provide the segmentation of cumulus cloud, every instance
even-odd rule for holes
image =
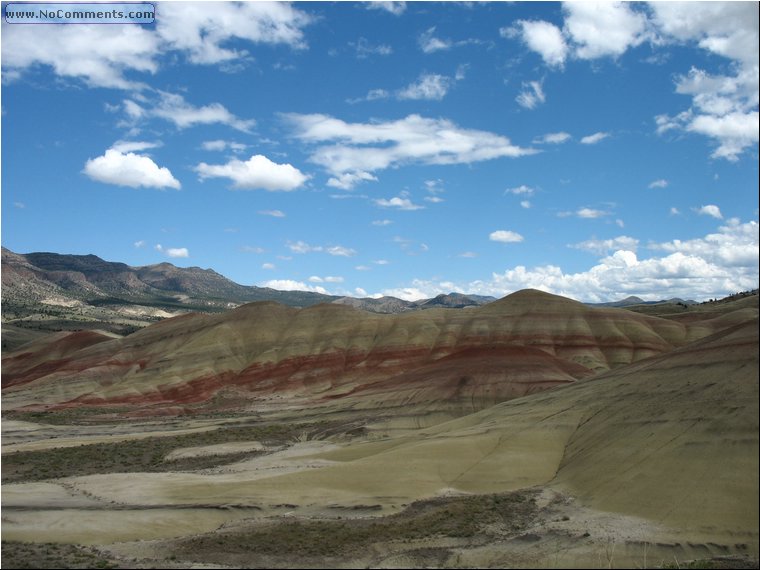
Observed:
[[[454,80],[449,77],[437,74],[423,74],[416,82],[399,91],[398,96],[399,99],[418,100],[443,100]]]
[[[638,46],[648,38],[647,21],[646,15],[632,9],[631,4],[622,2],[567,2],[562,5],[565,16],[565,28],[574,46],[574,54],[581,59],[594,59],[606,56],[616,57],[622,55],[628,48]]]
[[[395,208],[401,210],[411,211],[416,210],[423,209],[423,206],[412,203],[410,199],[405,197],[397,197],[399,196],[388,199],[377,199],[373,200],[376,205],[385,208]]]
[[[327,276],[323,277],[317,276],[311,276],[308,280],[313,283],[340,283],[344,282],[344,278],[340,276]]]
[[[583,144],[591,145],[596,144],[601,141],[609,137],[611,135],[606,132],[597,132],[587,136],[582,137],[580,141]]]
[[[156,250],[162,253],[171,258],[185,258],[189,257],[189,250],[183,247],[181,248],[164,248],[161,244],[157,244],[155,247]]]
[[[167,3],[161,5],[161,15],[154,30],[134,25],[117,26],[89,25],[50,25],[44,27],[52,33],[41,34],[36,26],[4,26],[2,36],[4,79],[21,76],[25,70],[38,65],[50,66],[58,77],[82,79],[88,86],[133,90],[145,90],[146,84],[126,77],[137,73],[156,74],[161,55],[172,52],[184,53],[193,64],[214,64],[249,58],[247,51],[222,47],[231,40],[261,44],[284,44],[296,49],[305,47],[302,29],[313,21],[310,15],[285,2],[255,2],[208,4],[199,2],[186,5]]]
[[[537,153],[535,149],[520,147],[512,144],[508,138],[490,132],[462,128],[447,119],[428,119],[415,114],[396,121],[361,123],[349,123],[324,114],[286,114],[285,118],[293,127],[298,138],[304,141],[318,145],[309,160],[322,166],[335,177],[347,174],[371,173],[391,167],[416,163],[440,165],[470,163],[504,157],[518,157]]]
[[[563,132],[558,132],[554,133],[550,133],[537,137],[533,140],[533,144],[561,144],[571,139],[572,137],[569,133]]]
[[[534,81],[524,82],[521,91],[516,98],[517,103],[521,106],[528,109],[533,109],[546,101],[546,97],[543,91],[542,82]]]
[[[698,214],[703,215],[707,215],[713,217],[717,219],[723,219],[723,216],[718,206],[714,205],[704,205],[696,210]]]
[[[759,83],[758,50],[759,40],[757,7],[755,3],[733,2],[713,2],[690,4],[674,3],[652,3],[653,21],[665,42],[688,44],[695,43],[704,50],[727,59],[731,64],[727,74],[713,75],[704,70],[694,67],[676,79],[676,92],[692,97],[692,107],[673,116],[659,115],[656,119],[659,133],[677,129],[706,136],[717,143],[712,157],[736,161],[743,152],[758,143],[758,87]]]
[[[742,267],[749,269],[757,267],[760,254],[758,242],[758,223],[754,221],[743,223],[735,218],[731,218],[715,233],[709,234],[703,238],[687,240],[674,240],[666,242],[652,243],[647,246],[649,249],[681,254],[702,259],[713,265],[725,268]]]
[[[313,286],[299,281],[287,279],[276,279],[274,280],[269,280],[259,284],[259,286],[284,291],[306,291],[315,292],[323,294],[329,294],[329,292],[324,288],[320,286]]]
[[[356,250],[339,245],[331,246],[312,245],[300,240],[296,242],[288,242],[287,246],[293,253],[304,254],[314,252],[323,252],[334,256],[351,257],[357,254]]]
[[[266,262],[262,264],[261,268],[267,270],[272,270],[276,269],[276,268],[275,264],[268,262]]]
[[[393,50],[390,45],[384,44],[373,45],[365,37],[361,37],[355,42],[351,42],[348,44],[355,49],[357,59],[364,59],[372,55],[379,55],[383,56],[392,54]]]
[[[232,159],[228,163],[220,165],[210,165],[204,162],[200,163],[195,169],[201,179],[216,177],[229,178],[233,183],[233,187],[240,189],[264,189],[268,191],[292,191],[303,185],[309,177],[290,164],[277,164],[262,155],[254,155],[245,162],[238,159]]]
[[[630,295],[636,295],[646,300],[658,300],[675,297],[700,300],[728,295],[740,291],[758,288],[758,258],[760,253],[757,221],[742,223],[736,219],[731,219],[715,233],[699,239],[652,244],[647,248],[667,253],[662,257],[641,258],[631,249],[621,249],[600,259],[597,264],[582,272],[566,274],[560,266],[548,265],[530,268],[520,265],[501,272],[495,272],[487,279],[460,283],[415,279],[409,287],[384,290],[383,294],[392,295],[409,300],[432,297],[440,293],[457,292],[495,296],[500,297],[525,288],[532,288],[588,302],[605,302],[617,300]]]
[[[508,230],[498,230],[489,234],[489,240],[498,242],[507,243],[518,243],[524,240],[523,236],[516,232]]]
[[[302,29],[312,22],[312,17],[288,3],[280,2],[204,3],[199,2],[186,5],[167,3],[161,5],[161,18],[157,19],[156,31],[169,49],[179,50],[187,54],[190,61],[197,64],[215,64],[246,57],[248,52],[235,50],[222,46],[233,40],[241,40],[258,44],[282,44],[298,49],[306,47]]]
[[[367,9],[383,10],[397,16],[405,12],[407,6],[405,1],[377,0],[373,0],[365,4]]]
[[[111,26],[95,25],[52,25],[42,26],[52,33],[40,33],[39,26],[23,25],[3,25],[2,38],[3,66],[4,75],[10,72],[19,77],[28,69],[38,65],[50,66],[58,77],[82,79],[88,86],[124,89],[142,89],[146,86],[138,81],[127,79],[125,73],[130,72],[155,73],[158,69],[158,58],[161,41],[155,33],[136,25]]]
[[[115,150],[121,153],[138,152],[155,148],[160,147],[161,143],[157,142],[135,141],[118,141],[111,146],[111,149]]]
[[[259,210],[257,214],[273,217],[279,218],[283,218],[286,217],[286,214],[280,210]]]
[[[576,244],[572,244],[567,247],[581,250],[600,255],[607,255],[614,251],[621,250],[636,252],[640,240],[627,236],[619,236],[614,238],[601,240],[599,239],[591,239]]]
[[[522,40],[531,50],[540,54],[546,64],[553,67],[563,67],[568,53],[568,47],[565,41],[561,30],[555,25],[545,21],[528,21],[522,20],[517,23],[520,27]]]
[[[217,139],[219,140],[208,141],[204,141],[201,146],[205,151],[224,151],[228,149],[234,152],[241,152],[246,149],[247,145],[240,143]]]
[[[452,45],[452,41],[445,39],[441,39],[434,36],[436,27],[431,27],[421,34],[418,40],[419,47],[424,53],[429,54],[438,51],[451,49]]]
[[[123,152],[112,148],[105,151],[104,155],[86,161],[83,173],[88,177],[99,182],[135,188],[139,187],[168,188],[180,189],[181,185],[167,167],[159,167],[150,157],[129,152]]]
[[[535,189],[526,185],[520,185],[520,186],[509,188],[505,190],[505,194],[508,193],[516,195],[532,196],[535,192]]]
[[[125,112],[133,121],[153,117],[164,119],[174,124],[177,128],[182,129],[198,125],[219,124],[225,124],[237,130],[248,133],[255,124],[255,119],[244,120],[237,117],[219,103],[212,103],[208,105],[197,107],[187,102],[182,95],[167,92],[159,91],[158,99],[154,100],[148,100],[148,104],[144,107],[131,100],[125,100],[124,105]]]
[[[659,179],[652,182],[647,187],[651,189],[656,188],[666,188],[668,185],[668,181],[664,179]]]
[[[327,184],[329,186],[345,190],[351,190],[359,183],[367,181],[377,181],[377,178],[373,175],[367,172],[361,171],[355,172],[348,172],[337,175],[328,179]]]
[[[527,209],[531,208],[531,202],[528,200],[524,200],[520,202],[520,204],[522,208]]]
[[[393,221],[388,219],[384,219],[380,220],[374,220],[371,225],[378,226],[386,226],[390,225],[394,222]]]

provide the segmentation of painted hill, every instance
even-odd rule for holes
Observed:
[[[475,309],[432,309],[395,315],[372,314],[335,304],[320,304],[301,310],[270,302],[248,304],[223,314],[192,314],[165,320],[124,338],[88,344],[86,338],[78,351],[62,353],[55,349],[61,338],[36,341],[35,346],[8,354],[3,360],[3,404],[5,408],[115,404],[180,411],[187,407],[275,407],[285,405],[353,405],[378,408],[415,405],[471,412],[491,404],[623,366],[648,357],[663,354],[731,324],[717,318],[687,324],[611,308],[592,308],[568,299],[528,289]]]

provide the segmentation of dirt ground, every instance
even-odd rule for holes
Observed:
[[[391,452],[413,441],[429,441],[435,430],[393,429],[391,438],[376,417],[372,430],[358,430],[355,420],[331,424],[296,413],[300,423],[284,417],[260,427],[227,419],[174,421],[162,430],[155,422],[133,423],[127,434],[123,425],[59,425],[54,428],[29,422],[8,423],[11,437],[4,442],[3,470],[22,469],[14,461],[49,461],[52,453],[81,453],[74,442],[103,446],[95,458],[78,454],[77,469],[82,469],[81,458],[95,462],[92,474],[47,477],[36,482],[4,483],[2,499],[3,567],[279,568],[518,567],[534,568],[655,567],[684,567],[691,560],[710,560],[708,567],[756,567],[757,535],[733,536],[717,533],[718,540],[699,540],[700,534],[658,524],[652,520],[589,508],[564,489],[548,484],[530,484],[503,492],[469,492],[448,484],[445,474],[429,479],[429,471],[414,472],[414,462],[408,463],[408,480],[395,481],[396,495],[378,494],[373,482],[345,479],[341,485],[293,491],[302,483],[320,481],[319,473],[340,474],[346,466]],[[123,464],[109,473],[108,461],[122,461],[118,445],[149,445],[163,456],[154,473],[142,471],[144,464]],[[483,446],[481,440],[473,439],[464,446]],[[398,476],[398,465],[384,476]],[[57,438],[65,447],[50,449]],[[370,468],[378,470],[378,460],[371,461]],[[484,448],[478,452],[485,457],[491,452]],[[260,437],[234,441],[255,434]]]

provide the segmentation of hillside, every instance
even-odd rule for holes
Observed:
[[[595,308],[535,291],[523,291],[470,311],[440,309],[397,315],[375,315],[329,304],[298,310],[271,303],[250,304],[223,315],[191,315],[168,319],[122,340],[64,334],[46,345],[40,340],[5,360],[13,384],[3,390],[4,420],[3,468],[4,539],[98,544],[96,552],[117,563],[155,567],[198,566],[337,567],[658,567],[711,557],[698,567],[754,567],[758,553],[758,315],[746,302],[724,303],[721,312],[705,313],[700,323],[680,323],[611,308]],[[156,414],[191,413],[193,400],[208,413],[224,402],[221,385],[230,388],[228,413],[158,418]],[[536,384],[519,398],[506,390]],[[216,380],[184,381],[214,371]],[[147,422],[135,417],[135,410],[154,414]],[[500,401],[484,394],[501,386]],[[459,401],[458,413],[441,414]],[[57,425],[29,422],[50,417]]]
[[[55,348],[60,338],[43,339],[3,357],[3,408],[116,404],[143,407],[147,411],[200,409],[321,405],[384,408],[420,406],[433,411],[471,412],[505,400],[569,382],[670,351],[733,324],[723,317],[683,323],[611,308],[591,308],[572,300],[528,289],[475,309],[432,309],[392,315],[374,314],[331,303],[298,309],[270,302],[249,304],[221,314],[191,314],[164,320],[124,338],[102,341],[100,336],[75,336],[78,350],[62,354]],[[741,313],[741,320],[753,316]]]

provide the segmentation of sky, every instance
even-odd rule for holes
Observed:
[[[648,301],[677,297],[700,301],[758,287],[758,4],[754,2],[641,3],[447,2],[158,3],[154,24],[2,25],[2,245],[18,253],[40,251],[97,256],[135,266],[169,262],[181,267],[211,268],[238,283],[360,297],[388,295],[414,300],[452,291],[499,297],[530,287],[588,302],[605,302],[636,295]]]

